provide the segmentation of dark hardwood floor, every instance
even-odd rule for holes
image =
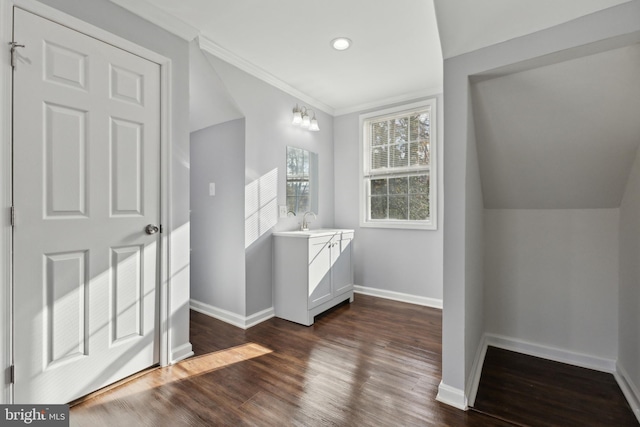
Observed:
[[[314,326],[306,327],[275,318],[244,331],[196,312],[191,313],[191,340],[196,356],[170,367],[156,369],[72,407],[70,418],[72,426],[394,426],[446,426],[505,427],[513,424],[478,412],[457,410],[434,400],[441,377],[441,311],[357,294],[353,304],[344,304],[317,318]],[[557,401],[554,411],[564,412],[564,401]],[[544,413],[553,413],[551,409],[545,408]]]
[[[191,340],[196,356],[171,367],[155,369],[136,379],[77,405],[71,409],[70,421],[73,426],[406,426],[506,426],[510,424],[480,414],[461,411],[435,401],[441,374],[441,311],[357,294],[353,304],[342,305],[317,318],[313,326],[307,327],[274,318],[245,331],[195,312],[191,316]]]
[[[638,422],[624,397],[613,375],[521,354],[489,346],[486,354],[474,409],[500,417],[513,422],[518,425],[537,426],[638,426]]]

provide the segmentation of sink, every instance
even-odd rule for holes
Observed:
[[[301,230],[289,231],[282,231],[273,233],[274,236],[307,237],[329,235],[346,232],[353,232],[353,230],[343,229],[334,229],[322,228],[320,229]]]

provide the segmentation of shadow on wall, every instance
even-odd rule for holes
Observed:
[[[276,225],[278,218],[277,195],[278,167],[269,172],[245,186],[245,249],[247,248],[270,229]]]

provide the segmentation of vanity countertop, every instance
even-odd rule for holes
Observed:
[[[341,233],[352,233],[355,231],[351,229],[312,229],[308,230],[304,230],[284,231],[273,232],[272,235],[279,237],[296,237],[301,238],[318,237],[338,234]]]

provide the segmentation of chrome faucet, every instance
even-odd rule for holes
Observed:
[[[305,231],[309,230],[309,223],[307,220],[307,215],[313,215],[313,218],[316,219],[316,214],[310,211],[304,213],[303,220],[301,227],[301,231]]]

